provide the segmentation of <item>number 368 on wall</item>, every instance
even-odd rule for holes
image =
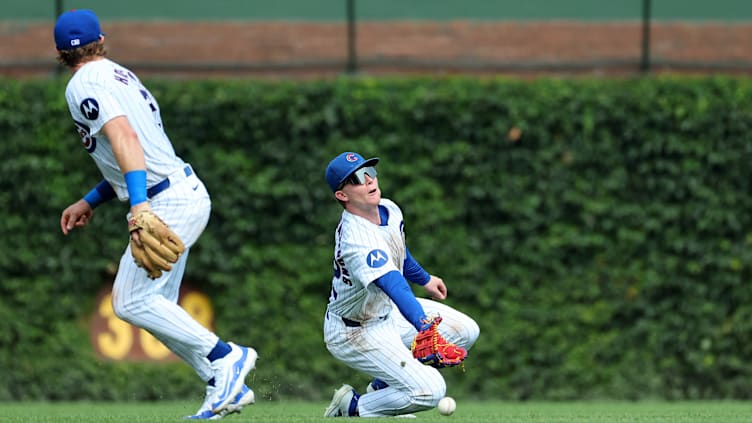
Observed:
[[[168,361],[179,360],[163,344],[147,331],[138,328],[120,319],[115,315],[112,304],[112,296],[111,287],[107,287],[98,294],[95,310],[91,320],[90,329],[91,341],[95,350],[101,357],[112,360],[147,361]],[[214,311],[209,299],[205,294],[184,285],[181,289],[178,302],[193,318],[208,329],[213,330]]]

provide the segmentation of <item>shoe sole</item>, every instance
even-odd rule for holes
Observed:
[[[210,410],[207,410],[202,413],[194,415],[188,416],[183,417],[184,420],[214,420],[218,419],[222,417],[212,413]]]
[[[332,401],[325,411],[324,417],[337,417],[337,412],[339,409],[340,404],[345,396],[349,393],[353,391],[352,386],[345,384],[334,393]]]
[[[255,403],[255,395],[253,391],[249,388],[248,392],[247,392],[236,402],[230,403],[224,411],[228,414],[239,413],[244,406],[250,405]]]
[[[253,348],[247,347],[241,347],[246,349],[248,354],[244,363],[233,383],[236,384],[224,400],[218,404],[214,405],[212,411],[216,414],[220,414],[221,411],[227,408],[241,390],[244,383],[245,378],[249,372],[255,368],[255,364],[258,357],[257,353]]]

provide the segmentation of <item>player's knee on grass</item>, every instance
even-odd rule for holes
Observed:
[[[423,407],[424,409],[428,409],[436,407],[438,403],[446,394],[446,384],[443,378],[431,380],[431,383],[427,383],[411,389],[409,394],[411,403],[415,406]]]

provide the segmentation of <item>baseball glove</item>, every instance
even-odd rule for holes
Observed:
[[[179,257],[185,251],[185,246],[177,234],[173,231],[155,214],[148,210],[143,210],[132,216],[129,222],[129,234],[138,231],[140,243],[136,242],[131,235],[130,245],[132,254],[137,265],[145,269],[152,280],[161,276],[163,271],[170,271],[172,268],[171,264],[176,263]]]
[[[439,317],[435,317],[425,322],[429,326],[417,334],[413,340],[411,348],[414,357],[424,364],[439,368],[460,365],[467,356],[467,352],[465,349],[447,341],[440,335],[437,328],[442,319]]]

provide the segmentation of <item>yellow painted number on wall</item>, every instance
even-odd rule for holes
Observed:
[[[168,357],[171,353],[169,349],[156,338],[144,329],[139,329],[139,335],[141,346],[146,356],[155,360],[162,360]]]
[[[105,320],[108,328],[109,332],[100,333],[97,337],[97,342],[102,353],[106,356],[113,359],[121,359],[127,356],[133,345],[133,335],[132,326],[118,318],[115,314],[112,305],[112,294],[108,293],[102,300],[99,307],[99,316]]]
[[[214,316],[212,305],[208,297],[203,293],[196,291],[190,291],[183,296],[180,301],[181,306],[199,323],[205,327],[211,329]]]
[[[133,354],[136,340],[144,355],[150,360],[163,360],[169,357],[171,353],[160,341],[144,329],[139,329],[120,319],[115,315],[112,305],[112,296],[111,291],[103,297],[98,308],[98,317],[104,321],[106,329],[96,335],[97,346],[101,354],[110,359],[120,360]],[[214,317],[213,307],[208,297],[199,291],[188,291],[180,299],[179,303],[198,323],[211,330]]]

